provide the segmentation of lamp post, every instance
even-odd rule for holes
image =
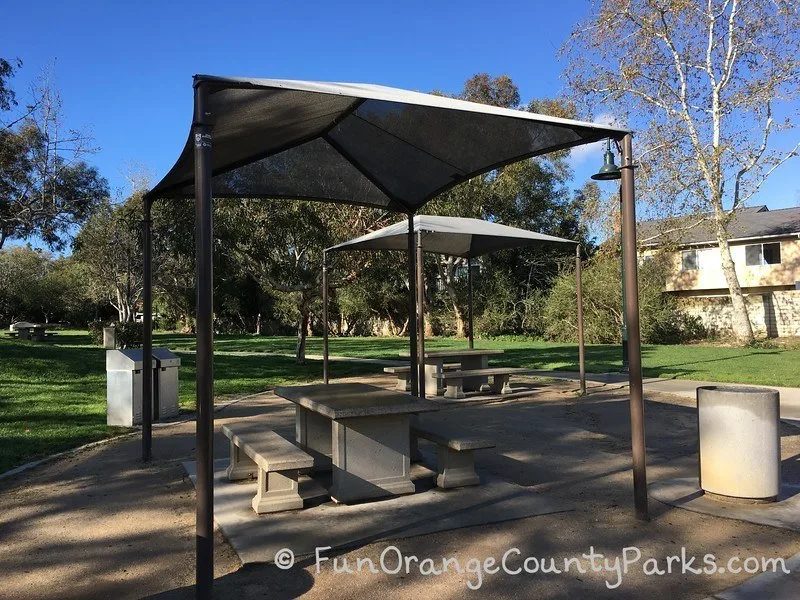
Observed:
[[[621,179],[621,173],[614,161],[614,154],[611,149],[611,142],[608,138],[606,151],[604,154],[604,164],[597,173],[592,175],[591,178],[598,181],[608,181]],[[625,373],[628,372],[628,355],[627,348],[628,344],[626,312],[626,298],[623,290],[622,297],[622,320],[621,329],[622,351],[622,365],[621,372]],[[625,278],[625,264],[624,246],[622,243],[622,229],[620,226],[620,249],[622,270],[621,273],[623,283]],[[620,216],[622,213],[622,196],[620,187],[619,197],[620,199]]]
[[[632,139],[631,134],[626,134],[621,141],[622,169],[616,168],[609,138],[604,159],[604,164],[598,173],[591,177],[596,180],[608,180],[621,179],[620,196],[620,219],[623,255],[623,299],[624,307],[623,324],[631,328],[631,344],[625,348],[628,362],[623,361],[623,368],[630,364],[629,375],[630,407],[634,494],[636,517],[641,520],[649,520],[649,515],[646,474],[646,455],[644,409],[644,400],[642,384],[641,346],[637,275],[635,209],[635,197],[634,193]],[[627,337],[627,327],[623,327],[624,343]]]

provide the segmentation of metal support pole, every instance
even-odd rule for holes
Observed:
[[[576,245],[576,279],[577,301],[577,326],[578,342],[579,364],[579,374],[581,395],[586,395],[585,359],[583,302],[582,283],[581,245]]]
[[[468,324],[469,330],[469,348],[474,349],[474,341],[473,296],[473,283],[472,264],[471,257],[467,259],[468,273],[468,300],[469,320]]]
[[[213,430],[214,426],[213,407],[214,396],[213,371],[213,235],[211,174],[212,170],[212,130],[206,109],[208,92],[204,83],[195,83],[195,108],[193,130],[195,167],[194,172],[196,220],[196,389],[197,418],[196,425],[197,502],[196,509],[196,598],[211,599],[214,573],[213,518]]]
[[[622,362],[621,373],[627,373],[629,369],[628,356],[628,335],[627,328],[626,305],[626,300],[624,291],[625,269],[625,250],[622,241],[622,229],[620,233],[621,261],[621,274],[623,283],[622,298],[622,321],[621,330]],[[620,185],[620,214],[622,216],[622,189]]]
[[[410,335],[410,366],[411,394],[414,396],[419,396],[419,380],[417,367],[418,363],[416,301],[416,257],[414,237],[414,219],[413,214],[408,214],[408,271],[409,293],[409,306],[408,327]]]
[[[417,356],[418,382],[419,390],[418,397],[425,398],[426,385],[425,368],[425,355],[424,344],[425,332],[424,315],[425,311],[424,304],[424,273],[423,269],[424,265],[423,257],[422,236],[422,232],[417,232],[416,239],[416,262],[417,312],[417,335],[418,345]]]
[[[153,388],[153,372],[151,367],[152,357],[152,232],[151,211],[152,201],[148,198],[143,198],[143,207],[142,235],[143,257],[143,333],[142,348],[143,360],[142,383],[143,388],[142,399],[142,460],[147,463],[152,457]]]
[[[328,291],[327,268],[327,253],[323,251],[322,282],[322,299],[323,307],[322,311],[323,331],[323,376],[324,384],[329,384],[329,348],[328,341],[329,335],[328,312]]]
[[[647,489],[644,402],[643,396],[637,272],[637,254],[634,179],[634,167],[632,155],[632,135],[627,133],[622,141],[622,186],[621,190],[622,204],[621,226],[623,242],[625,274],[624,281],[624,294],[626,301],[626,317],[628,332],[628,351],[631,429],[634,490],[636,517],[641,520],[649,520]]]

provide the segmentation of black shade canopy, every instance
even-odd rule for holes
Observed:
[[[607,138],[621,138],[627,131],[619,128],[564,119],[376,85],[199,76],[194,81],[208,87],[207,119],[213,127],[212,186],[214,197],[311,199],[381,207],[400,212],[414,212],[430,198],[476,175],[522,159]],[[194,141],[191,135],[172,170],[149,192],[148,197],[194,197]]]

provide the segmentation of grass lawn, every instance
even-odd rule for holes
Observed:
[[[104,350],[92,345],[84,331],[60,332],[55,342],[43,343],[23,342],[0,337],[0,472],[36,458],[110,436],[125,429],[106,427],[105,406],[106,384]],[[800,387],[800,350],[737,348],[706,346],[644,346],[643,351],[644,375],[649,376]],[[260,337],[249,335],[221,335],[216,337],[215,346],[219,351],[257,353],[253,355],[216,355],[215,360],[215,391],[218,399],[270,389],[277,385],[320,381],[321,361],[308,361],[306,365],[295,365],[293,358],[274,355],[294,353],[294,337]],[[577,370],[577,350],[575,345],[509,339],[476,341],[476,347],[504,349],[503,364],[543,369]],[[331,338],[331,355],[393,359],[408,348],[408,338]],[[602,372],[620,370],[620,347],[608,345],[587,346],[587,371]],[[195,363],[193,354],[181,354],[180,385],[180,403],[182,410],[194,410]],[[176,350],[194,350],[195,341],[191,335],[156,333],[153,344]],[[380,367],[367,364],[332,363],[332,377],[380,372]],[[465,340],[435,338],[425,341],[428,349],[464,348]],[[309,338],[307,354],[322,354],[321,338]],[[259,353],[270,355],[267,361]]]
[[[0,338],[0,473],[31,460],[122,432],[127,429],[106,426],[106,402],[105,350],[91,345],[87,333],[74,331],[58,333],[57,342],[37,343]],[[297,365],[291,358],[275,357],[265,360],[258,356],[216,356],[215,361],[215,390],[218,401],[238,395],[263,391],[282,384],[301,383],[322,380],[322,366],[320,361],[310,361],[305,365]],[[182,354],[180,373],[180,407],[187,412],[195,409],[195,360],[192,354]],[[344,376],[376,371],[373,365],[339,364],[336,375]],[[165,345],[163,340],[156,338],[155,345]]]
[[[738,348],[704,345],[649,345],[642,348],[643,369],[646,376],[793,387],[800,387],[800,350],[789,350],[774,348]],[[541,369],[577,370],[577,345],[561,344],[525,340],[475,340],[476,348],[504,348],[503,364]],[[393,359],[397,359],[400,352],[408,350],[408,338],[330,338],[330,355]],[[295,337],[216,336],[215,345],[217,350],[275,353],[294,353]],[[621,348],[615,345],[591,345],[587,347],[586,368],[589,373],[619,371],[621,367]],[[158,335],[159,342],[171,348],[194,349],[194,337],[175,334]],[[426,339],[426,349],[446,349],[466,347],[467,341],[447,338]],[[307,354],[322,354],[322,338],[308,338]],[[340,363],[332,365],[332,373],[342,368]]]

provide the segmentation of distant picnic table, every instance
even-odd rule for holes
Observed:
[[[17,326],[12,325],[13,330],[5,333],[7,336],[21,340],[40,342],[46,341],[48,338],[53,339],[51,338],[58,334],[54,332],[47,332],[47,325],[33,325],[26,324]]]

